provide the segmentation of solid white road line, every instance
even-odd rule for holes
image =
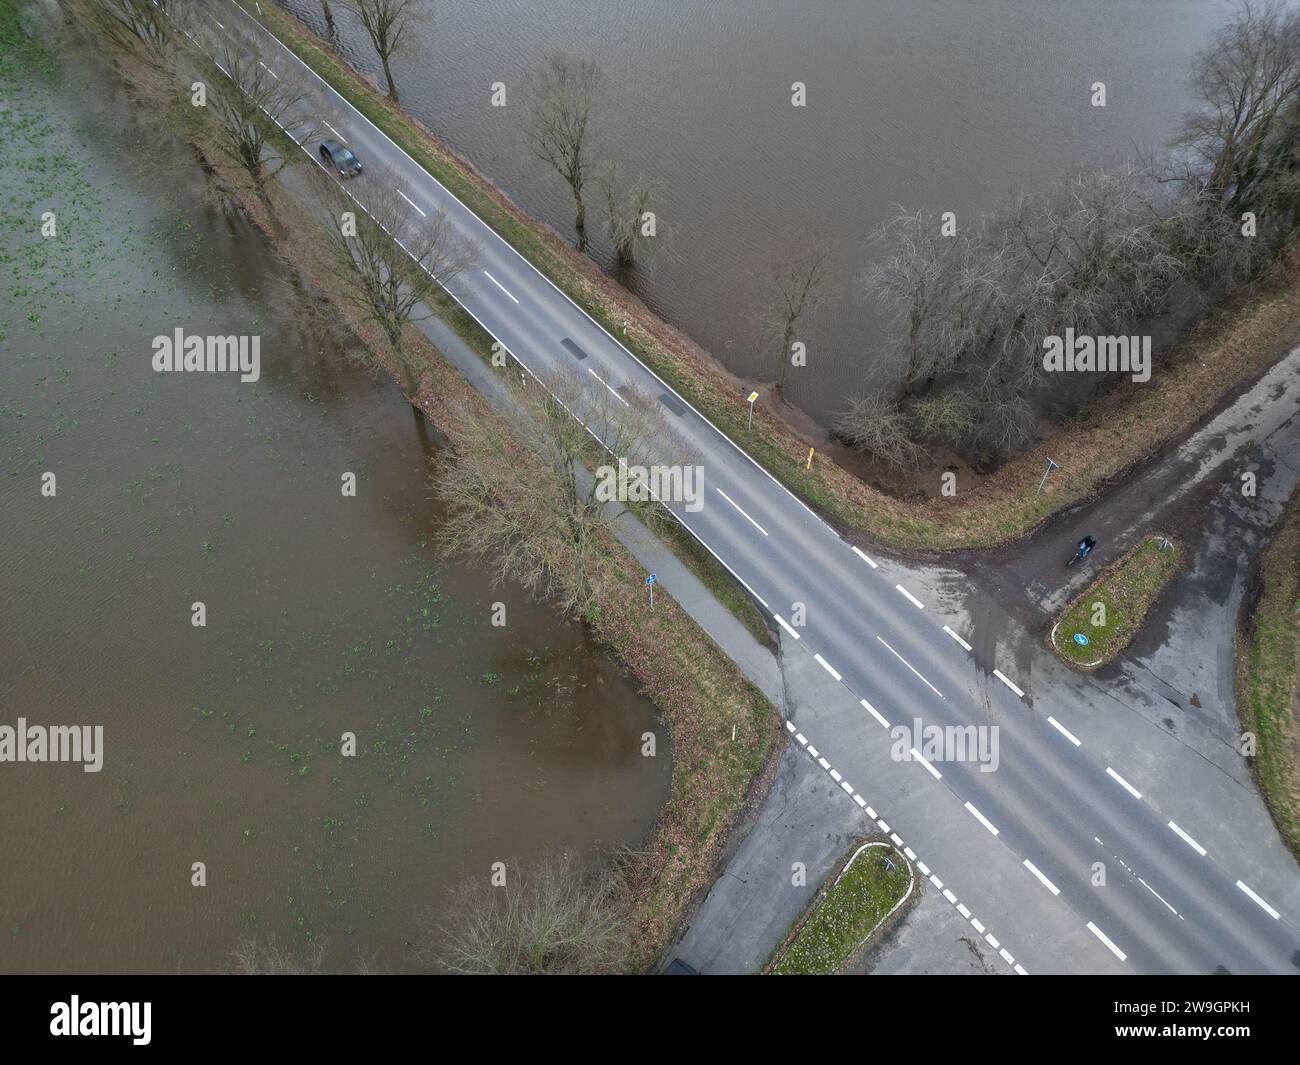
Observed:
[[[890,724],[867,700],[863,699],[859,702],[884,728],[889,729]]]
[[[1006,676],[1000,670],[994,669],[994,675],[999,679],[1019,697],[1024,698],[1024,692]]]
[[[942,629],[968,652],[972,651],[972,646],[968,643],[951,628],[946,625]]]
[[[773,614],[774,617],[784,630],[796,640],[800,639],[800,634],[778,615]]]
[[[765,536],[768,536],[768,532],[752,518],[721,489],[715,487],[716,491],[757,529]]]
[[[853,552],[869,564],[873,569],[878,568],[877,564],[857,547],[851,544]]]
[[[1081,746],[1081,742],[1053,717],[1049,716],[1047,720],[1076,747]]]
[[[1060,893],[1059,889],[1031,862],[1027,858],[1022,863],[1054,896],[1058,896]]]
[[[423,217],[427,217],[426,212],[411,200],[405,193],[398,189],[398,194],[414,209]]]
[[[909,750],[913,758],[932,774],[935,779],[941,779],[941,773],[935,768],[931,762],[922,755],[913,747]]]
[[[1109,766],[1106,769],[1106,773],[1129,792],[1136,799],[1142,799],[1142,794]]]
[[[1190,846],[1197,851],[1200,856],[1206,856],[1207,850],[1171,820],[1168,823],[1168,827],[1173,831]]]
[[[929,687],[941,698],[944,696],[941,693],[885,641],[877,635],[877,639],[901,662]]]
[[[1088,929],[1121,961],[1127,961],[1127,955],[1110,940],[1091,920],[1087,925]]]
[[[965,807],[989,832],[995,836],[999,835],[999,830],[976,808],[967,800]]]
[[[515,303],[519,304],[520,301],[501,284],[492,274],[485,269],[482,272],[504,293]]]
[[[1268,913],[1272,918],[1276,920],[1280,919],[1280,913],[1270,905],[1245,884],[1238,879],[1236,886]]]
[[[588,372],[594,377],[617,399],[625,406],[631,406],[621,395],[602,378],[592,368],[588,367]]]
[[[841,675],[819,654],[815,654],[814,658],[837,682],[842,680]]]
[[[924,605],[916,597],[900,584],[898,584],[894,587],[907,598],[917,607],[924,610]]]
[[[346,144],[347,140],[337,129],[327,122],[323,124],[334,133],[341,143]]]

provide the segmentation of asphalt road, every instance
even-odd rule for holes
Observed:
[[[278,77],[301,79],[310,91],[305,105],[329,116],[336,132],[369,168],[347,190],[364,206],[369,182],[397,180],[413,205],[413,220],[444,209],[455,226],[481,244],[480,262],[450,285],[454,298],[529,371],[575,370],[589,374],[617,393],[633,388],[656,398],[671,426],[704,468],[705,506],[697,513],[671,509],[775,617],[786,633],[817,653],[827,672],[878,713],[863,707],[860,722],[819,740],[827,759],[849,765],[856,747],[893,743],[881,718],[896,726],[920,718],[929,726],[999,726],[1001,763],[993,773],[968,760],[916,766],[918,786],[948,789],[969,813],[968,831],[1012,852],[1041,886],[1045,906],[1066,907],[1092,935],[1101,969],[1119,959],[1134,973],[1295,972],[1300,968],[1300,938],[1294,913],[1280,914],[1234,875],[1232,854],[1202,854],[1195,843],[1196,825],[1179,822],[1178,809],[1159,809],[1119,767],[1100,763],[1075,739],[1087,724],[1057,717],[1052,691],[1016,691],[1017,677],[1001,678],[966,645],[980,645],[974,634],[947,632],[909,591],[889,583],[876,568],[661,381],[439,184],[229,0],[203,4],[207,24],[194,33],[214,54],[223,40],[254,50]],[[1092,880],[1096,861],[1104,860],[1112,890],[1098,891]],[[803,604],[807,622],[795,629],[796,604]]]

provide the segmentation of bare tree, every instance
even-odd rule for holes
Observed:
[[[323,961],[326,944],[319,939],[301,956],[296,955],[279,943],[273,934],[266,942],[260,942],[250,937],[242,938],[232,950],[229,960],[229,971],[235,975],[320,975],[323,971]]]
[[[834,416],[833,427],[836,435],[850,445],[879,459],[890,466],[898,468],[914,468],[925,456],[925,450],[911,439],[908,415],[899,407],[878,394],[872,394],[851,399],[846,407]]]
[[[96,29],[118,48],[140,55],[155,65],[166,63],[174,52],[175,0],[161,0],[156,4],[151,0],[88,0],[87,5]]]
[[[518,873],[518,863],[507,864],[512,873],[504,886],[493,886],[486,877],[471,877],[450,892],[440,916],[429,918],[426,937],[416,953],[422,962],[444,972],[467,975],[482,974],[552,975],[613,974],[625,970],[631,952],[622,882],[613,871],[588,868],[574,856],[550,854]]]
[[[319,133],[321,126],[297,76],[289,74],[275,75],[255,52],[234,50],[226,47],[218,64],[225,79],[218,80],[219,90],[212,96],[210,110],[217,120],[217,146],[221,153],[247,173],[258,195],[265,200],[267,183],[295,158],[296,148],[287,138],[297,141],[311,139]]]
[[[456,451],[444,457],[437,488],[451,516],[441,530],[447,552],[463,552],[490,567],[496,580],[516,581],[538,595],[550,595],[564,613],[586,617],[597,603],[592,573],[609,548],[608,529],[628,510],[638,510],[632,501],[611,502],[602,491],[621,458],[629,467],[680,462],[685,449],[668,429],[654,398],[631,389],[616,396],[590,374],[567,371],[512,385],[522,418],[517,432],[504,434],[491,422],[462,411],[451,431]],[[598,465],[606,465],[606,476],[591,475]]]
[[[448,284],[477,260],[479,247],[458,232],[445,211],[418,217],[403,195],[403,188],[396,174],[373,172],[364,189],[364,209],[353,201],[340,189],[335,196],[332,230],[338,272],[345,285],[346,300],[381,329],[404,375],[404,387],[413,394],[419,388],[419,366],[402,342],[406,323],[435,317],[445,305],[443,292]]]
[[[961,410],[975,419],[967,426],[951,417],[931,421],[934,426],[962,426],[962,435],[973,445],[1005,453],[1026,443],[1035,419],[1032,395],[1042,381],[1043,340],[1072,327],[1079,334],[1125,334],[1137,322],[1162,314],[1187,268],[1171,241],[1169,218],[1157,211],[1135,171],[1075,174],[1051,195],[1019,197],[1008,209],[968,224],[953,235],[941,238],[939,220],[925,213],[902,214],[882,229],[885,251],[869,273],[872,290],[894,316],[886,341],[904,367],[904,399],[928,399],[936,389],[959,388],[963,394]]]
[[[649,209],[654,192],[646,182],[637,177],[625,191],[620,183],[619,164],[611,159],[600,172],[598,181],[608,234],[619,265],[629,269],[646,256],[646,251],[653,247],[653,239],[658,235],[653,228],[655,221]]]
[[[1189,154],[1196,181],[1235,215],[1243,211],[1286,210],[1285,229],[1293,228],[1300,191],[1300,153],[1300,11],[1291,11],[1279,0],[1238,0],[1227,23],[1215,34],[1212,45],[1198,56],[1192,80],[1201,106],[1187,118],[1175,145]]]
[[[560,52],[553,52],[547,55],[533,79],[531,99],[524,118],[525,132],[534,154],[553,168],[568,184],[575,202],[575,224],[578,251],[585,251],[588,245],[586,230],[586,208],[583,194],[587,178],[589,144],[598,102],[599,69],[593,61]]]
[[[407,31],[414,22],[427,16],[428,10],[420,0],[338,0],[341,6],[356,15],[367,33],[380,60],[386,81],[388,98],[398,103],[398,92],[391,70],[391,59],[402,50],[406,42]]]
[[[813,313],[823,296],[831,272],[829,243],[818,237],[795,242],[774,268],[772,278],[775,323],[780,333],[780,346],[777,363],[776,392],[783,397],[787,371],[790,364],[797,326],[804,317]]]

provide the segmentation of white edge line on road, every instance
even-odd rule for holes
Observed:
[[[1059,722],[1054,717],[1050,716],[1046,720],[1073,744],[1077,747],[1081,746],[1081,742]]]
[[[398,194],[414,209],[423,217],[427,217],[426,212],[415,203],[401,190],[397,189]]]
[[[972,651],[972,646],[953,630],[948,626],[944,624],[943,630],[968,652]]]
[[[1106,766],[1106,773],[1129,792],[1135,799],[1142,799],[1141,793],[1110,767]]]
[[[1280,913],[1270,905],[1243,882],[1238,880],[1235,885],[1270,915],[1274,920],[1280,920]]]
[[[301,65],[307,73],[348,108],[362,118],[413,166],[437,186],[483,226],[488,236],[497,240],[579,312],[594,326],[623,350],[645,371],[682,402],[698,417],[809,515],[842,540],[828,524],[774,475],[697,409],[674,388],[602,326],[551,279],[489,225],[381,129],[367,119],[352,102],[345,97],[264,25],[236,2],[238,9],[286,53]]]
[[[482,272],[504,293],[517,305],[521,302],[501,284],[491,273],[484,269]]]
[[[842,680],[841,675],[819,654],[815,654],[814,657],[817,662],[838,682]]]
[[[1031,862],[1026,858],[1022,864],[1055,896],[1059,896],[1060,892],[1058,888]]]
[[[1203,857],[1207,855],[1207,850],[1182,829],[1177,824],[1171,820],[1167,826],[1185,842],[1195,850]]]
[[[1005,675],[1000,670],[996,669],[992,672],[999,679],[1011,690],[1019,697],[1023,698],[1025,693]]]
[[[732,506],[766,537],[768,535],[767,531],[752,518],[721,489],[715,486],[715,490]]]
[[[941,779],[941,773],[935,768],[931,762],[922,755],[913,747],[910,752],[914,760],[918,761],[935,779]]]
[[[941,698],[944,698],[941,692],[936,688],[881,637],[877,636],[878,641],[882,643],[891,653]]]
[[[891,727],[888,721],[865,699],[861,699],[860,703],[884,728],[888,729]]]
[[[989,832],[995,836],[999,836],[999,830],[975,807],[967,800],[965,807]]]
[[[792,627],[779,615],[774,614],[773,616],[783,629],[796,640],[800,639],[800,634]]]
[[[1089,921],[1087,927],[1120,961],[1127,961],[1127,955],[1108,938],[1093,922]]]
[[[924,604],[909,591],[905,587],[900,584],[896,584],[896,589],[901,593],[919,609],[924,609]]]
[[[856,545],[850,545],[853,552],[869,564],[873,569],[878,568],[877,563],[860,550]]]

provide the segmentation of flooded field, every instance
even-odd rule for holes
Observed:
[[[547,850],[642,841],[667,795],[672,763],[654,710],[611,658],[547,607],[440,556],[429,459],[436,445],[392,384],[363,374],[259,235],[204,201],[204,178],[188,150],[138,113],[93,58],[67,48],[51,63],[6,50],[0,70],[0,133],[6,147],[0,249],[0,724],[103,725],[103,770],[91,774],[74,764],[0,763],[0,969],[7,971],[205,971],[224,967],[239,940],[275,941],[297,954],[323,942],[329,966],[408,970],[420,918],[457,878]],[[187,333],[260,335],[261,377],[153,373],[151,340],[180,327]],[[659,758],[640,756],[641,735],[659,732]],[[43,214],[54,211],[57,236],[41,236]],[[194,862],[205,863],[206,887],[192,886]],[[355,758],[339,750],[345,733],[356,735]],[[491,624],[495,602],[505,603],[507,625]],[[355,498],[340,491],[346,473],[356,474]]]

